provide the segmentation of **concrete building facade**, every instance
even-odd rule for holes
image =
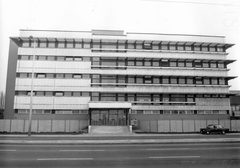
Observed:
[[[4,114],[4,119],[28,119],[30,106],[31,82],[31,76],[34,62],[33,94],[33,119],[44,120],[88,120],[89,125],[127,125],[134,119],[139,121],[164,120],[228,120],[231,115],[230,97],[228,81],[236,77],[228,76],[228,64],[235,61],[227,59],[227,49],[234,45],[225,43],[223,36],[186,35],[168,34],[138,33],[125,33],[121,31],[96,30],[88,31],[56,31],[34,30],[20,30],[20,37],[10,37],[10,42],[6,97],[6,106]],[[33,55],[36,56],[33,62]]]

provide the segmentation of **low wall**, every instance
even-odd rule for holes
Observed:
[[[229,130],[232,131],[240,131],[240,120],[159,120],[151,121],[153,120],[148,120],[142,121],[144,120],[139,120],[138,123],[138,129],[144,132],[169,132],[180,132],[178,133],[185,132],[199,132],[200,130],[200,128],[204,128],[209,124],[221,124],[223,127],[231,129]]]
[[[226,128],[228,128],[232,131],[240,131],[240,120],[158,120],[152,121],[154,120],[148,120],[144,121],[139,119],[138,124],[138,128],[144,132],[161,132],[165,133],[172,132],[199,132],[200,128],[204,128],[209,124],[220,124]],[[40,133],[41,132],[78,132],[84,129],[89,125],[88,120],[32,120],[32,126],[31,128],[32,132]],[[0,121],[0,132],[17,132],[21,133],[28,132],[28,120],[15,120],[4,119]]]
[[[32,132],[38,132],[36,133],[45,132],[78,132],[84,129],[88,126],[88,120],[32,120],[31,131]],[[22,133],[24,132],[28,132],[29,122],[28,120],[17,120],[3,119],[5,120],[0,120],[0,132],[18,132]]]

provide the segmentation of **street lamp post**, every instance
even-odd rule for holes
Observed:
[[[32,114],[33,98],[33,86],[34,74],[34,70],[35,54],[35,41],[33,37],[34,36],[29,36],[29,38],[32,42],[33,39],[33,57],[32,66],[31,81],[31,92],[30,101],[30,105],[29,120],[28,135],[29,136],[31,136],[31,130],[32,118]]]

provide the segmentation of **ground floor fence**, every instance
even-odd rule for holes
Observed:
[[[235,132],[240,131],[240,120],[154,120],[156,121],[148,120],[144,121],[142,120],[137,121],[137,125],[132,127],[141,132],[163,133],[167,133],[172,132],[172,133],[193,132],[199,132],[200,128],[204,128],[209,124],[220,124],[231,131]],[[69,133],[73,132],[77,133],[87,129],[89,122],[88,120],[33,120],[31,128],[32,132],[41,133],[41,132],[50,133],[64,132]],[[12,119],[14,120],[4,119],[0,119],[0,133],[7,132],[16,132],[21,133],[28,132],[28,120],[20,120]]]

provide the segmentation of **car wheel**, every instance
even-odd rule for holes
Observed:
[[[222,134],[225,134],[225,131],[222,131]]]
[[[210,133],[210,131],[208,131],[205,133],[209,135]]]

